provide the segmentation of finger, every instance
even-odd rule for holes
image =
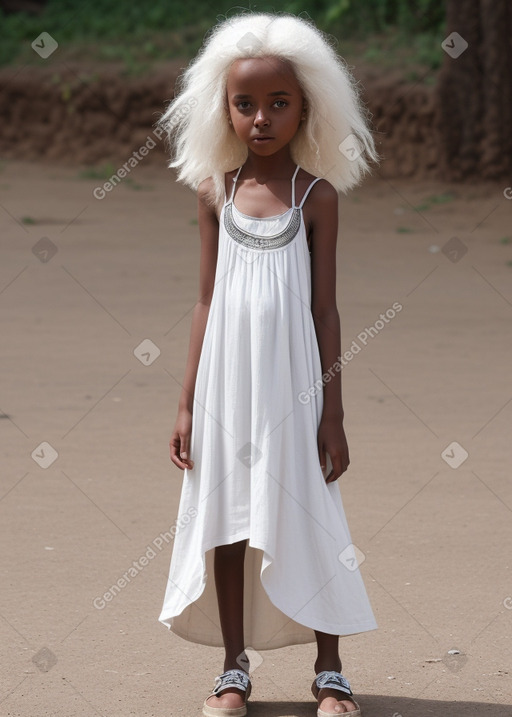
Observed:
[[[170,448],[170,458],[173,463],[182,470],[183,470],[189,466],[181,460],[180,453],[181,440],[178,435],[173,435],[171,439],[169,444]]]
[[[318,448],[318,454],[320,465],[322,470],[324,470],[326,466],[326,457],[324,448],[320,446]]]
[[[190,440],[189,436],[182,436],[180,442],[180,447],[179,456],[181,460],[186,467],[190,469],[192,468],[194,463],[190,456]]]
[[[169,448],[171,461],[172,460],[177,457],[176,456],[179,445],[179,443],[177,447],[175,440],[175,438],[176,437],[172,436],[169,442]]]
[[[330,455],[332,468],[326,478],[326,482],[330,483],[338,479],[343,471],[341,470],[342,466],[342,462],[338,455],[334,454],[334,456]]]
[[[186,452],[181,452],[179,455],[180,460],[183,465],[187,468],[191,469],[194,465],[194,461],[190,458]]]
[[[346,472],[350,463],[348,456],[346,459],[342,460],[341,465],[341,473],[342,473]]]
[[[325,458],[322,469],[324,473],[324,477],[327,482],[331,482],[334,478],[335,473],[336,469],[336,465],[333,460],[333,456],[329,451],[325,450],[324,455]]]
[[[176,465],[180,470],[183,470],[187,468],[187,466],[176,456],[171,456],[171,460],[175,466]]]

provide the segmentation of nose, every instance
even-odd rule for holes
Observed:
[[[268,118],[264,115],[264,113],[262,109],[258,109],[255,116],[254,121],[254,125],[257,127],[264,126],[268,126],[269,122]]]

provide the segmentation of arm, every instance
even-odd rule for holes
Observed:
[[[178,406],[178,414],[173,433],[170,440],[170,458],[180,469],[193,468],[193,461],[189,455],[195,385],[199,360],[214,287],[217,257],[219,225],[215,209],[206,202],[212,187],[212,181],[209,177],[198,186],[198,221],[201,243],[199,297],[193,312],[188,355],[183,384]]]
[[[312,312],[319,348],[323,375],[331,369],[329,380],[323,383],[323,410],[318,432],[318,447],[320,464],[325,467],[325,453],[330,454],[333,469],[325,481],[330,482],[337,479],[348,468],[349,462],[348,446],[343,425],[344,413],[342,401],[341,371],[333,369],[341,353],[341,336],[340,319],[336,302],[336,248],[338,228],[338,195],[333,186],[325,180],[317,183],[311,192],[310,202],[312,237]]]

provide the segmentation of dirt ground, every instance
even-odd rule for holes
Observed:
[[[169,461],[168,446],[186,360],[191,314],[197,294],[199,246],[195,194],[175,183],[172,171],[142,161],[120,185],[97,200],[92,192],[106,180],[81,179],[77,168],[5,162],[0,171],[0,270],[2,475],[0,489],[1,581],[0,604],[1,716],[147,716],[200,715],[202,703],[222,669],[223,650],[186,642],[158,623],[172,548],[170,541],[157,549],[154,540],[174,525],[183,474]],[[512,622],[510,432],[512,401],[510,380],[512,243],[512,193],[505,183],[465,186],[385,180],[376,175],[340,202],[338,279],[343,351],[353,350],[343,370],[344,400],[351,466],[339,483],[353,539],[363,557],[361,569],[380,629],[339,640],[343,667],[366,717],[504,717],[511,714]],[[314,643],[260,652],[248,712],[255,717],[314,716],[317,710],[310,689],[316,651]],[[136,564],[129,581],[114,594],[110,588]],[[396,303],[402,307],[387,323],[378,317]]]

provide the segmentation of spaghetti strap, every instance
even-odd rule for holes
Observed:
[[[292,178],[292,208],[296,208],[295,203],[295,179],[300,168],[298,164],[297,165],[295,171]]]
[[[238,170],[237,174],[233,177],[232,181],[233,183],[230,197],[228,201],[228,203],[232,202],[235,189],[236,183],[237,180],[243,165],[241,165]]]
[[[310,191],[316,182],[323,178],[319,177],[316,177],[311,183],[308,187],[305,193],[299,206],[301,209]]]

